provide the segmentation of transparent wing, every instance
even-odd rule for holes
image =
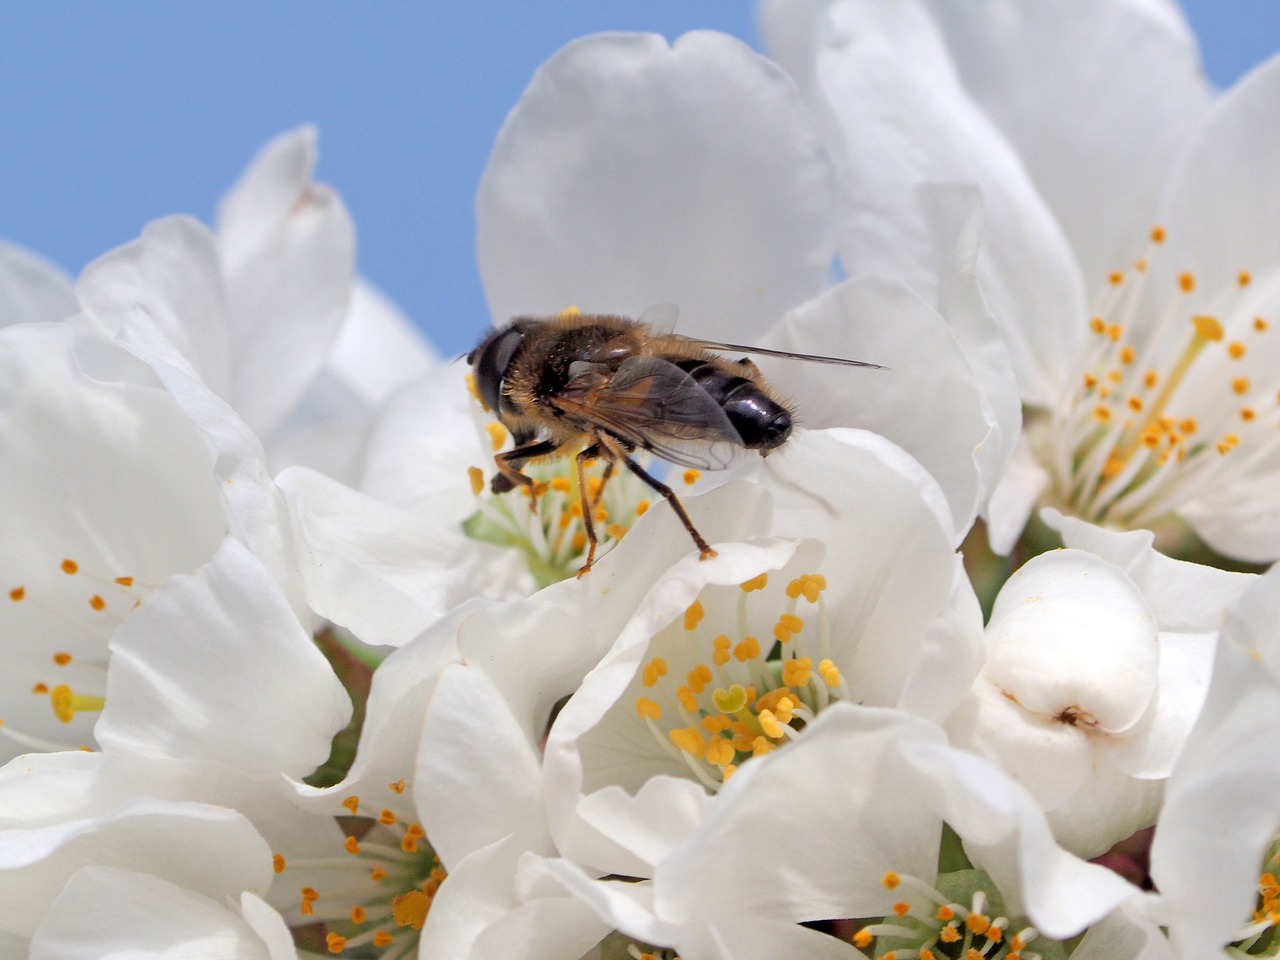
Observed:
[[[742,450],[742,439],[718,403],[688,373],[661,357],[646,355],[628,358],[609,376],[587,370],[572,379],[551,403],[567,414],[592,424],[635,448],[647,450],[673,463],[704,469],[721,469],[734,459],[735,450]]]
[[[696,347],[708,350],[726,352],[737,352],[811,362],[876,369],[887,369],[881,365],[871,362],[826,356],[806,354],[760,347],[711,341],[679,335],[674,335]]]

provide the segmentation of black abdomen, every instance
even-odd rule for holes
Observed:
[[[676,365],[687,372],[720,406],[741,438],[743,446],[749,449],[770,450],[782,444],[788,437],[792,428],[792,419],[789,411],[770,397],[751,379],[727,372],[714,364],[700,360],[679,360]]]

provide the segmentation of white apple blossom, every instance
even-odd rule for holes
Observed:
[[[1037,497],[1087,519],[1128,529],[1178,515],[1219,551],[1254,561],[1274,560],[1279,539],[1269,477],[1276,451],[1276,373],[1270,345],[1280,253],[1269,231],[1280,197],[1268,176],[1280,146],[1274,114],[1280,62],[1266,63],[1211,106],[1190,35],[1172,6],[1107,0],[1057,6],[998,0],[972,5],[777,0],[766,7],[767,33],[822,115],[842,166],[846,224],[840,255],[853,275],[889,270],[928,289],[926,215],[914,198],[921,184],[967,182],[981,188],[987,221],[977,275],[1005,335],[1024,399],[1039,411],[1028,419],[1024,454],[991,505],[992,539],[1001,550],[1013,543]]]
[[[150,223],[139,239],[110,252],[85,268],[75,289],[84,307],[112,326],[140,314],[150,319],[164,336],[146,345],[159,358],[175,362],[175,353],[264,440],[278,469],[289,457],[349,473],[372,405],[432,365],[431,352],[386,299],[355,279],[354,226],[337,191],[311,179],[316,159],[315,129],[304,127],[268,142],[220,204],[216,233],[189,216],[173,216]]]
[[[985,660],[970,697],[946,723],[954,741],[990,759],[1023,784],[1043,807],[1060,843],[1083,856],[1098,856],[1136,830],[1154,823],[1164,786],[1205,698],[1219,622],[1253,577],[1165,558],[1154,550],[1150,532],[1115,533],[1050,513],[1049,520],[1059,526],[1069,548],[1034,557],[1014,573],[998,594],[984,636]]]
[[[20,323],[63,320],[79,311],[70,278],[59,268],[33,253],[9,243],[0,240],[0,326]]]
[[[0,756],[6,759],[26,750],[73,748],[93,743],[92,728],[105,691],[109,639],[139,601],[169,574],[190,571],[212,556],[231,524],[214,469],[215,450],[145,365],[85,323],[29,323],[0,329],[0,480],[7,500],[0,518],[0,583],[4,592],[0,609],[3,668],[0,672]]]

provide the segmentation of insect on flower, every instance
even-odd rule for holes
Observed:
[[[498,453],[490,490],[499,495],[522,485],[532,491],[535,482],[520,469],[532,461],[575,453],[583,518],[589,549],[580,577],[592,567],[598,540],[591,514],[618,462],[669,502],[705,560],[716,554],[697,530],[674,492],[635,461],[630,454],[641,449],[676,464],[702,469],[723,468],[738,450],[754,450],[764,456],[787,441],[793,427],[793,411],[769,388],[757,366],[746,357],[732,362],[711,351],[735,351],[807,361],[876,368],[872,363],[715,342],[661,332],[648,323],[618,316],[584,314],[571,310],[550,318],[521,317],[487,335],[467,357],[482,401],[512,434],[515,448]],[[601,486],[590,500],[583,470],[594,458],[606,461]]]

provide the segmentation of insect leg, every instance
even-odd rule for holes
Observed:
[[[576,456],[577,474],[583,523],[588,543],[588,553],[586,561],[576,574],[581,579],[592,567],[598,542],[598,538],[595,528],[593,514],[596,501],[591,501],[586,484],[585,466],[588,461],[599,457],[602,453],[600,443],[594,443],[581,450]],[[611,469],[614,461],[610,458],[607,469]]]
[[[599,440],[607,452],[617,459],[621,459],[629,470],[669,502],[700,551],[700,559],[706,560],[717,555],[697,530],[673,490],[652,476],[630,457],[614,438],[606,434],[599,434]]]
[[[525,486],[530,492],[531,508],[536,511],[536,501],[532,496],[534,485],[533,479],[520,472],[520,467],[530,460],[555,453],[562,446],[554,440],[543,440],[514,448],[495,455],[495,463],[499,473],[493,477],[490,485],[493,494],[503,494],[519,486]]]

